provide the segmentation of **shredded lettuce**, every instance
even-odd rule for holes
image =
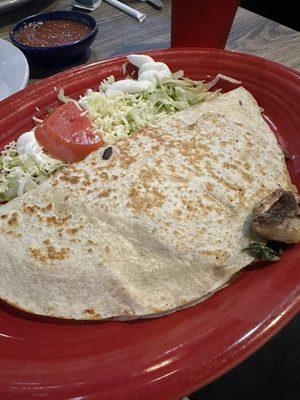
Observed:
[[[187,78],[178,79],[174,78],[164,80],[162,84],[158,86],[155,91],[147,95],[147,98],[159,112],[164,111],[168,114],[183,110],[191,106],[202,102],[216,96],[217,93],[208,92],[205,84],[201,81],[194,81]]]
[[[144,91],[140,93],[132,94],[126,94],[119,92],[106,92],[110,84],[114,83],[115,80],[113,76],[109,77],[100,84],[99,91],[88,90],[85,95],[79,99],[79,104],[83,109],[88,111],[88,115],[94,127],[100,131],[106,142],[111,143],[118,138],[130,135],[147,124],[155,122],[162,117],[185,109],[191,106],[213,98],[218,95],[218,91],[214,92],[208,92],[208,85],[200,81],[195,81],[183,77],[183,71],[179,71],[173,74],[171,78],[166,78],[151,92]]]
[[[16,142],[12,142],[5,147],[0,156],[0,201],[8,201],[34,188],[47,179],[55,171],[63,166],[63,162],[44,155],[44,163],[38,163],[31,157],[27,154],[19,154],[17,147]]]

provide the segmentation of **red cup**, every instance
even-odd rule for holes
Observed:
[[[171,47],[207,47],[224,49],[239,3],[239,0],[172,0],[172,20]]]

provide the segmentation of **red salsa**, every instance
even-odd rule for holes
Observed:
[[[15,37],[24,45],[43,47],[44,46],[53,46],[73,43],[87,36],[92,30],[89,26],[82,22],[73,20],[58,19],[56,20],[49,20],[33,22],[30,22],[22,27],[15,33]]]

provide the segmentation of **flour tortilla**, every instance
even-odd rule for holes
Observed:
[[[130,319],[161,315],[198,302],[209,296],[229,281],[233,275],[254,260],[242,250],[250,241],[249,222],[251,211],[258,202],[277,188],[291,190],[292,186],[282,152],[273,133],[262,117],[255,99],[242,87],[229,93],[163,119],[155,125],[146,128],[129,138],[122,139],[113,146],[113,156],[108,160],[102,160],[103,149],[93,153],[87,159],[60,172],[34,190],[13,200],[0,208],[0,297],[14,306],[36,314],[65,318],[102,320],[107,318]]]

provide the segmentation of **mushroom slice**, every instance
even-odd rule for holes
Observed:
[[[298,202],[300,198],[291,191],[285,191],[281,189],[278,189],[264,199],[263,199],[253,211],[252,224],[251,224],[253,231],[265,238],[270,240],[288,243],[295,243],[300,242],[300,211]]]

